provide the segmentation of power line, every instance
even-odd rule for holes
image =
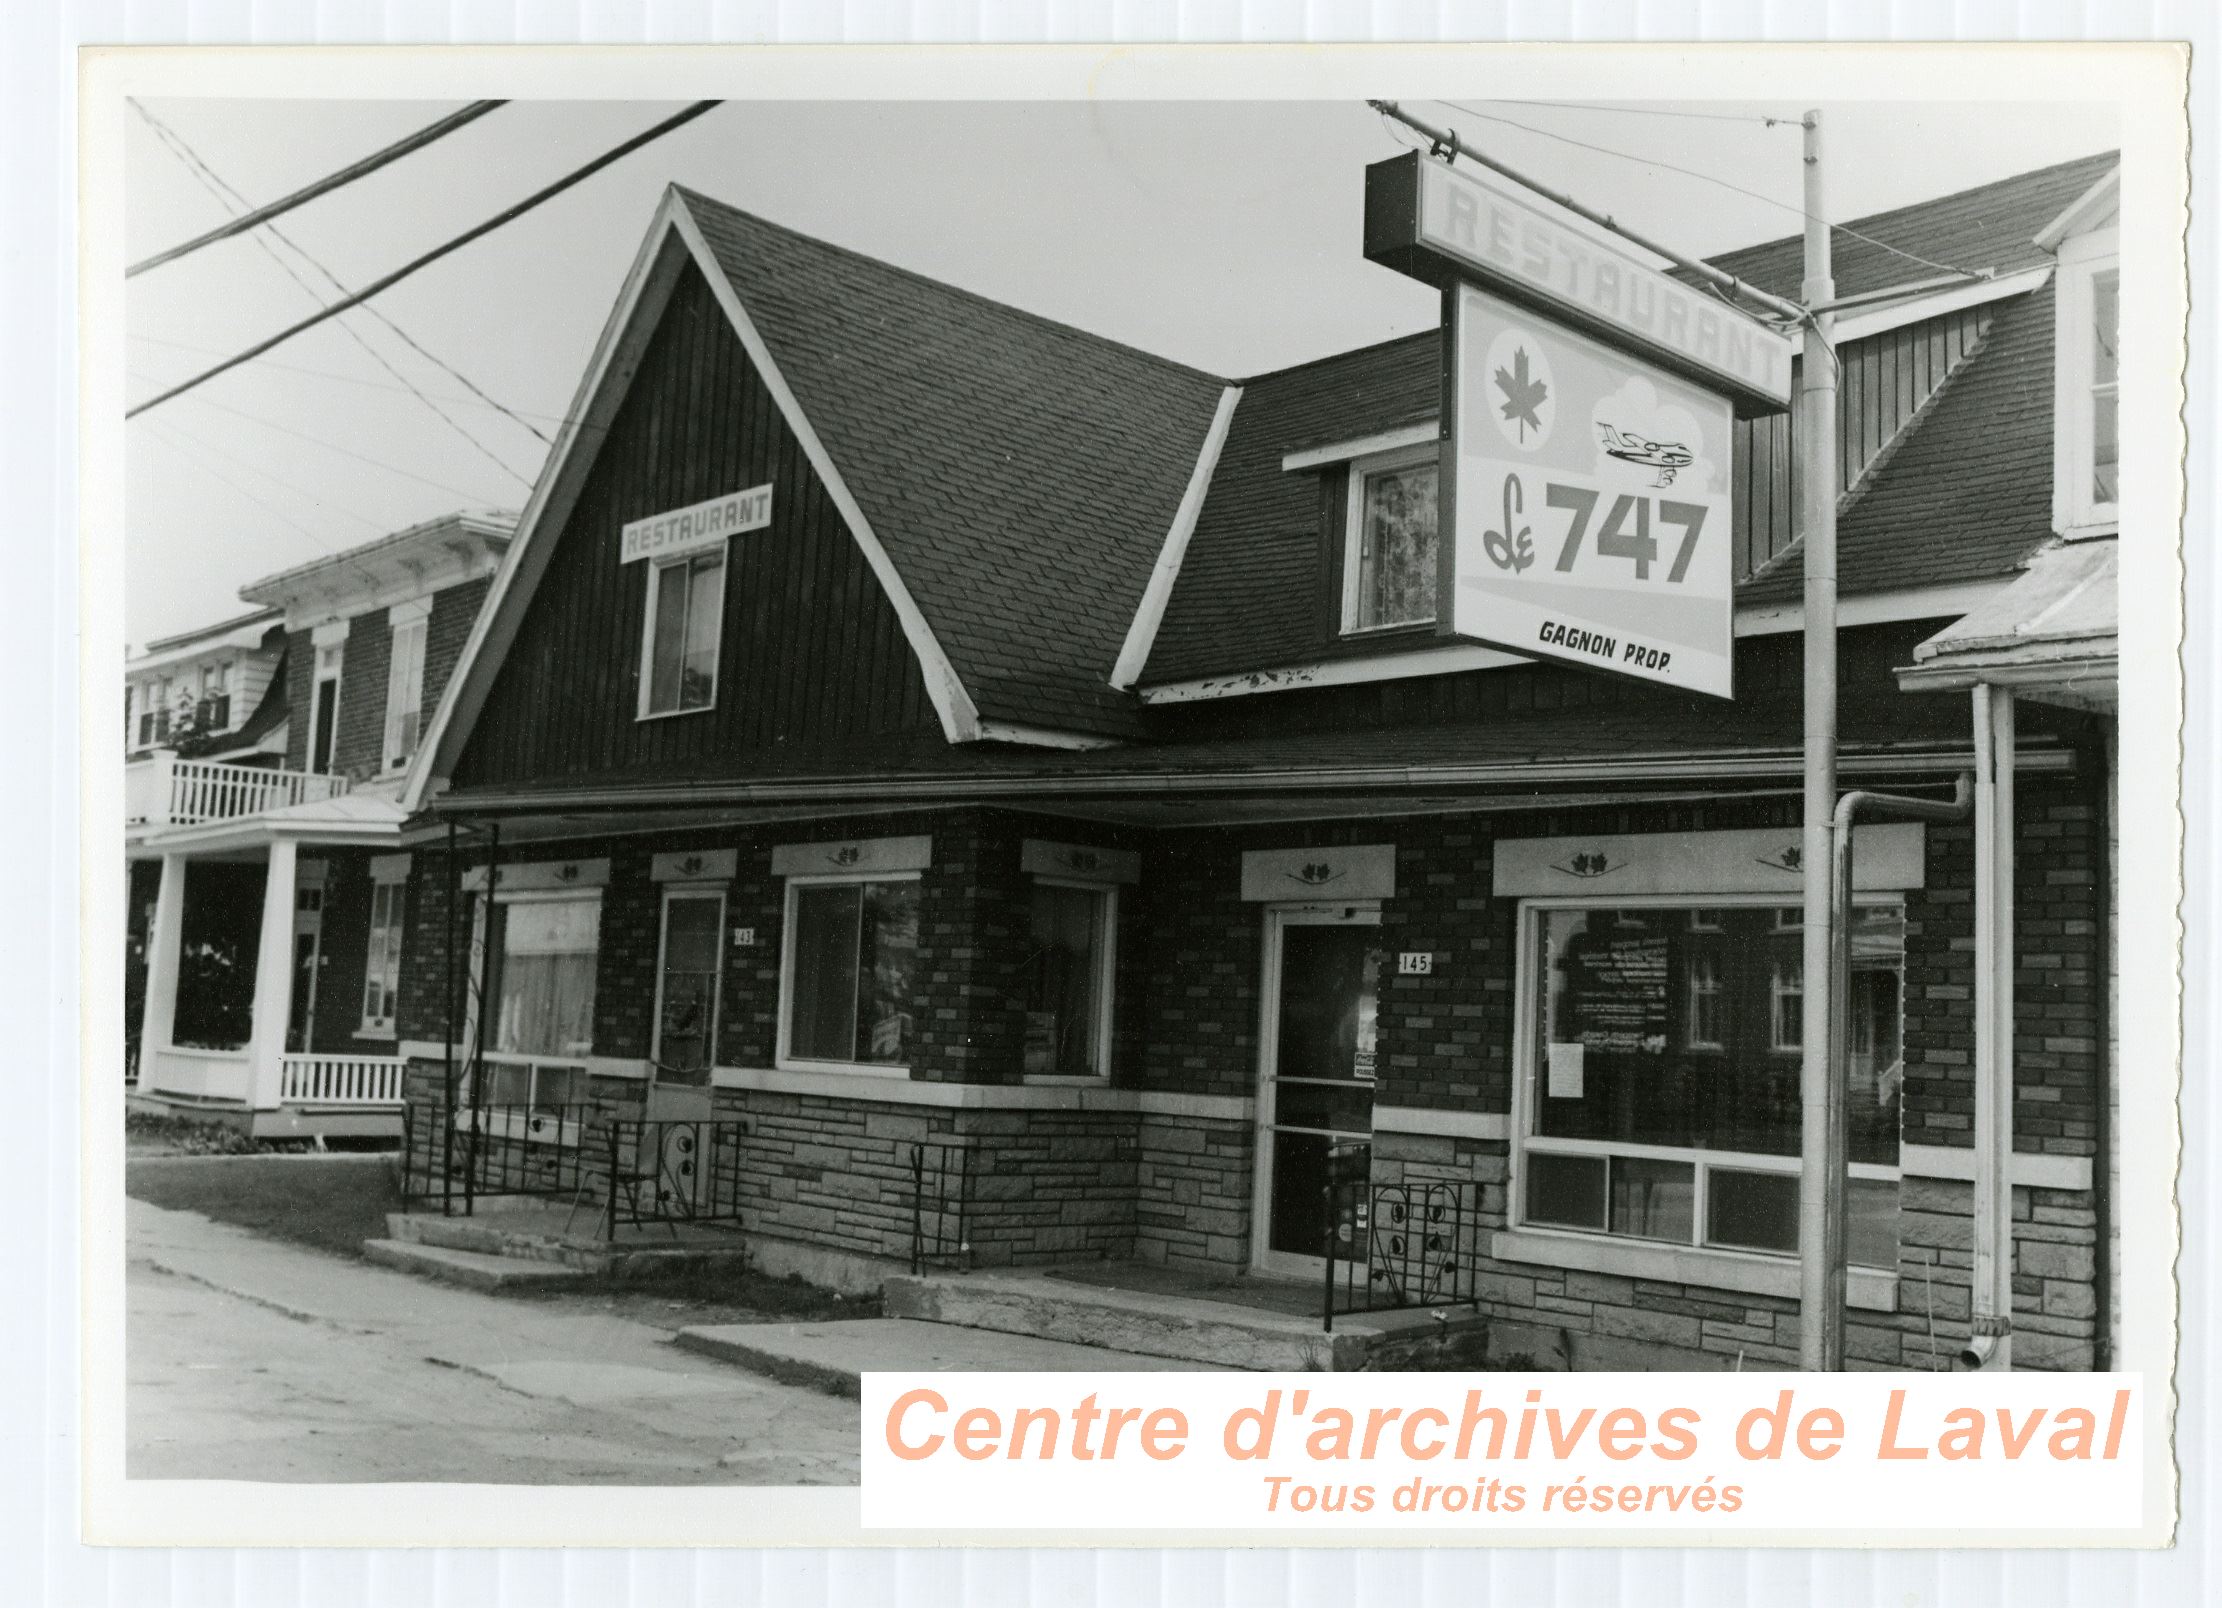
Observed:
[[[262,509],[308,540],[322,548],[323,540],[290,515],[214,468],[195,452],[191,452],[170,437],[172,433],[184,436],[171,421],[160,421],[162,428],[156,431],[156,438],[198,470]],[[190,437],[185,437],[204,450],[217,450]]]
[[[530,196],[406,264],[340,302],[273,335],[160,394],[126,410],[128,420],[257,357],[310,328],[367,301],[434,262],[523,215],[633,151],[713,109],[720,102],[705,99],[625,141]]]
[[[378,522],[340,503],[333,502],[189,430],[172,418],[160,421],[164,429],[203,450],[223,458],[251,474],[258,475],[272,484],[313,504],[320,510],[341,515],[376,530],[385,529]]]
[[[1600,103],[1502,98],[1496,103],[1546,108],[1554,107],[1600,112],[1763,125],[1768,127],[1801,126],[1801,118],[1751,114],[1735,114]]]
[[[363,159],[204,234],[127,267],[127,278],[180,258],[206,246],[247,231],[353,181],[439,139],[504,104],[503,100],[477,101]]]
[[[1463,103],[1443,100],[1442,104],[1470,117],[1502,124],[1529,134],[1641,165],[1677,173],[1730,191],[1790,213],[1802,219],[1809,217],[1805,209],[1702,171],[1578,139],[1476,109]],[[1971,279],[1992,277],[1989,272],[1933,261],[1875,238],[1842,223],[1830,222],[1827,227],[1915,264],[1949,274],[1961,275]]]
[[[259,365],[263,370],[295,374],[400,394],[425,395],[441,401],[466,405],[500,407],[503,405],[464,395],[422,392],[409,384],[389,384],[366,376],[345,374],[332,370],[265,359]],[[211,357],[225,355],[224,349],[131,332],[127,339]],[[560,427],[569,422],[568,416],[547,414],[533,409],[520,409],[515,411]]]
[[[299,429],[210,398],[198,398],[205,405],[227,412],[247,421],[296,438],[333,452],[475,502],[483,500],[477,492],[446,483],[311,434]]]
[[[248,206],[245,198],[209,166],[183,137],[134,100],[134,108],[222,206]],[[491,448],[440,407],[347,321],[339,326],[383,368],[477,450],[523,486],[531,483]],[[428,351],[380,309],[364,308],[413,349],[465,385],[489,405],[504,413],[511,413],[452,366]],[[350,288],[297,242],[272,223],[267,231],[320,272],[326,281],[345,296]],[[323,299],[259,233],[253,240],[320,308],[326,305]],[[548,439],[525,420],[509,415],[544,443]]]

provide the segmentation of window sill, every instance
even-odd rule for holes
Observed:
[[[775,1058],[775,1069],[779,1072],[910,1081],[910,1068],[907,1064],[861,1063],[810,1060],[788,1057]]]
[[[658,711],[642,711],[636,714],[636,723],[646,723],[714,712],[717,704],[713,703],[688,708]]]
[[[1026,1086],[1097,1088],[1110,1086],[1109,1076],[1093,1074],[1024,1074],[1020,1082]]]
[[[1370,641],[1403,637],[1432,639],[1436,633],[1436,623],[1432,620],[1413,621],[1367,626],[1343,625],[1339,633],[1339,641]]]
[[[364,1039],[394,1042],[397,1038],[395,1027],[390,1023],[381,1024],[365,1021],[358,1029],[355,1036],[360,1039]]]
[[[1800,1268],[1797,1260],[1711,1248],[1638,1242],[1577,1233],[1521,1228],[1496,1231],[1492,1236],[1489,1255],[1498,1260],[1793,1299],[1800,1294]],[[1846,1305],[1859,1310],[1896,1312],[1899,1275],[1894,1272],[1855,1267],[1848,1269]]]

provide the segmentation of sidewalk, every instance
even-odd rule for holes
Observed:
[[[444,1480],[512,1483],[745,1484],[854,1484],[858,1432],[853,1405],[676,1349],[663,1331],[625,1318],[568,1310],[562,1303],[494,1298],[323,1255],[134,1199],[127,1202],[129,1474],[136,1478],[233,1478],[314,1481]]]

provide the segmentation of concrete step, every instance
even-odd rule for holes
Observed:
[[[567,1235],[522,1228],[493,1219],[443,1216],[437,1213],[393,1213],[386,1214],[388,1237],[395,1241],[580,1268],[596,1249],[589,1234],[575,1242]]]
[[[400,1270],[481,1291],[507,1293],[578,1288],[590,1281],[591,1276],[583,1271],[542,1262],[435,1245],[388,1239],[365,1241],[364,1254],[371,1261]]]
[[[706,1326],[680,1330],[673,1341],[680,1347],[729,1362],[786,1383],[804,1385],[855,1399],[865,1372],[969,1372],[1220,1371],[1201,1364],[995,1331],[901,1318],[879,1318],[810,1323]]]
[[[1369,1350],[1410,1320],[1384,1322],[1379,1318],[1338,1318],[1333,1333],[1322,1333],[1319,1319],[1186,1296],[1095,1286],[1037,1276],[977,1274],[898,1276],[882,1286],[885,1315],[1053,1340],[1230,1369],[1269,1371],[1343,1370],[1358,1367]]]
[[[559,1209],[506,1215],[495,1213],[482,1217],[450,1217],[435,1213],[388,1213],[386,1218],[389,1240],[546,1265],[614,1283],[650,1281],[679,1272],[742,1273],[752,1265],[746,1241],[735,1233],[696,1229],[671,1238],[650,1229],[617,1244],[597,1239],[598,1219],[581,1213],[566,1233],[567,1214]]]

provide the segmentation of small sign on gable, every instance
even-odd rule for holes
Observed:
[[[620,563],[625,564],[646,558],[675,556],[715,545],[731,535],[762,529],[770,523],[773,486],[766,484],[624,524],[621,530]]]

